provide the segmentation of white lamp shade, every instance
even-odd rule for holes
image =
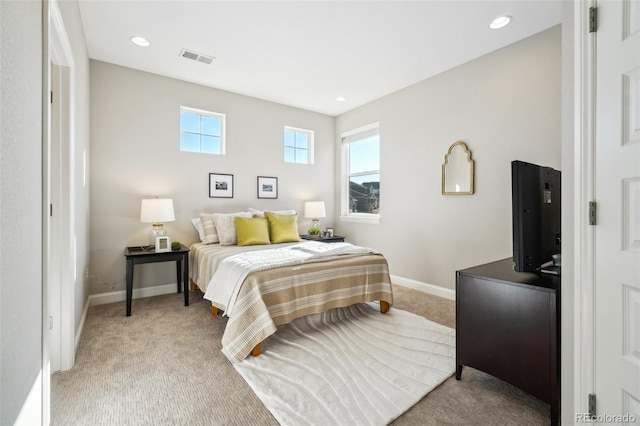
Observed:
[[[141,206],[140,221],[146,223],[159,223],[170,222],[175,220],[173,201],[172,199],[157,199],[142,199]]]
[[[305,218],[314,218],[312,219],[322,218],[326,217],[325,205],[324,201],[311,201],[309,202],[305,202],[305,206],[304,215]]]

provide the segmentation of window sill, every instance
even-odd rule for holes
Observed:
[[[349,215],[343,215],[339,217],[341,222],[357,223],[374,224],[380,224],[380,214],[351,214]]]

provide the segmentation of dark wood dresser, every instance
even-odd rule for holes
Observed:
[[[456,379],[460,380],[463,366],[468,366],[488,373],[511,384],[549,404],[551,408],[551,425],[558,425],[560,408],[560,276],[552,275],[514,272],[512,258],[502,260],[458,271],[456,275]]]

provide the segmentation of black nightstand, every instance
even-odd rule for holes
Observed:
[[[346,238],[342,236],[324,237],[311,238],[311,236],[307,234],[303,234],[305,235],[300,235],[300,238],[304,240],[315,241],[317,241],[327,243],[344,242]]]
[[[140,246],[126,247],[124,254],[126,258],[126,316],[131,316],[131,309],[133,282],[134,265],[138,264],[171,261],[176,261],[177,281],[177,293],[184,292],[184,302],[185,306],[189,306],[189,292],[187,288],[189,277],[189,263],[188,258],[190,249],[182,244],[181,250],[162,252],[156,252],[151,248],[142,247]]]

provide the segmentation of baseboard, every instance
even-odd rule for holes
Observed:
[[[394,285],[398,285],[409,288],[429,294],[455,301],[456,295],[455,290],[450,289],[414,280],[393,275],[391,275],[391,280]]]
[[[166,294],[175,293],[177,292],[177,283],[134,289],[133,288],[132,299],[136,299],[162,295]],[[94,306],[99,305],[120,302],[126,300],[126,291],[124,290],[97,294],[89,296],[89,302],[90,306]]]
[[[89,296],[86,301],[81,318],[81,319],[75,334],[75,340],[74,349],[77,354],[77,352],[79,343],[83,330],[88,310],[91,305],[91,296]]]

